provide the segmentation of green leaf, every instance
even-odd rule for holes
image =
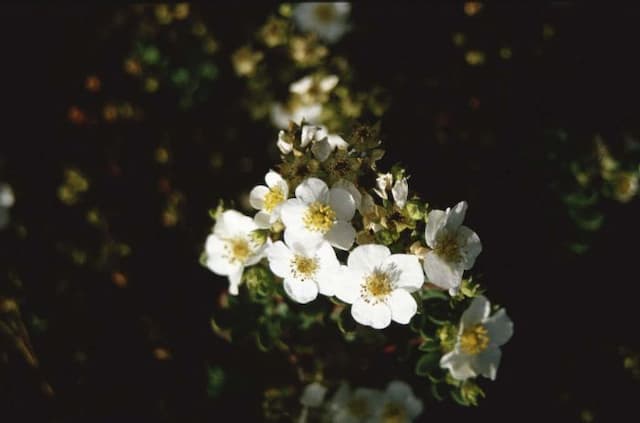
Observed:
[[[207,366],[208,379],[207,390],[207,396],[210,398],[214,398],[218,396],[221,392],[223,388],[225,381],[225,376],[224,372],[221,367],[217,366]]]
[[[446,291],[445,291],[438,289],[425,289],[421,291],[421,295],[423,300],[437,300],[448,301],[450,298]]]
[[[440,386],[442,385],[436,384],[432,384],[431,387],[431,391],[433,398],[440,402],[444,400],[444,397],[440,391]]]
[[[426,338],[423,342],[423,343],[418,346],[418,350],[425,352],[429,352],[440,351],[441,346],[439,340],[432,338]]]
[[[467,407],[470,405],[463,397],[459,392],[458,390],[452,390],[451,389],[450,394],[454,401],[460,405]]]
[[[339,330],[345,335],[354,334],[357,328],[357,324],[346,306],[342,311],[338,317],[337,322]]]
[[[435,369],[437,369],[439,365],[440,358],[441,356],[439,352],[431,352],[422,355],[417,361],[415,369],[415,373],[419,376],[426,376]]]

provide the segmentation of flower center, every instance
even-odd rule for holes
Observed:
[[[377,270],[365,279],[364,290],[371,296],[378,300],[384,299],[388,295],[392,292],[393,288],[389,275],[385,272]]]
[[[312,231],[322,232],[323,234],[329,231],[333,225],[336,218],[336,214],[330,206],[316,201],[311,204],[303,217],[303,221],[306,228]]]
[[[406,421],[406,413],[405,409],[398,404],[392,402],[385,405],[381,417],[381,422],[388,423],[400,423]]]
[[[462,258],[460,253],[460,249],[455,235],[449,232],[445,232],[437,241],[437,244],[434,250],[437,255],[446,261],[452,263],[457,263]]]
[[[347,406],[350,414],[359,420],[363,420],[370,416],[369,406],[366,400],[362,398],[354,398],[348,402]]]
[[[465,330],[460,337],[460,347],[464,353],[472,355],[478,354],[487,349],[490,340],[489,338],[487,329],[481,324],[477,324]]]
[[[230,256],[231,262],[239,261],[237,262],[243,262],[247,259],[250,254],[251,250],[248,241],[244,239],[240,238],[236,238],[229,241],[231,253],[231,258]]]
[[[264,211],[270,212],[285,199],[282,190],[278,187],[274,187],[265,195],[264,202]]]
[[[314,275],[318,268],[318,264],[316,259],[303,256],[297,254],[293,259],[291,264],[294,276],[299,277],[303,279],[310,278]]]
[[[324,3],[326,4],[321,4],[316,6],[314,12],[316,18],[319,21],[326,24],[329,23],[335,19],[336,15],[335,11],[334,6],[329,3]]]

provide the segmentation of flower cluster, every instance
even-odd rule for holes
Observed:
[[[436,372],[447,370],[446,383],[454,387],[468,406],[482,391],[468,379],[481,375],[494,380],[500,358],[500,346],[510,338],[513,325],[503,310],[490,317],[490,304],[465,274],[474,264],[482,248],[478,234],[463,224],[468,204],[462,201],[447,209],[430,209],[409,187],[410,176],[397,164],[385,173],[378,171],[377,162],[383,155],[377,128],[356,125],[348,136],[330,134],[325,126],[290,122],[289,127],[278,134],[276,144],[283,162],[265,174],[264,183],[256,186],[249,193],[249,203],[256,211],[252,217],[221,207],[213,213],[216,222],[206,242],[202,263],[216,274],[229,277],[229,295],[239,296],[244,281],[250,296],[279,298],[258,321],[275,322],[288,309],[284,296],[294,303],[309,304],[327,296],[335,307],[333,314],[346,312],[355,323],[378,330],[386,328],[393,322],[409,326],[422,337],[421,351],[428,352],[418,360],[416,373],[437,379]],[[430,309],[430,298],[444,298],[449,308],[446,317],[434,320],[439,326],[429,326],[424,317],[436,312]],[[260,343],[282,328],[268,329],[257,335]],[[458,325],[460,305],[467,305],[467,298],[473,299]]]

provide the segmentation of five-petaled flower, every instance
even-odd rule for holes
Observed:
[[[235,210],[226,210],[217,220],[212,233],[208,237],[205,244],[206,258],[206,266],[215,273],[222,276],[228,276],[229,282],[229,294],[237,295],[245,267],[258,263],[264,256],[265,250],[270,243],[269,238],[266,243],[259,241],[252,232],[259,229],[254,220]]]
[[[421,288],[424,282],[424,275],[417,256],[407,254],[392,254],[386,246],[373,244],[357,246],[350,254],[347,261],[347,266],[341,268],[341,277],[336,286],[336,297],[352,305],[351,314],[357,322],[378,329],[387,327],[392,320],[401,324],[408,324],[417,311],[417,304],[411,293]]]
[[[328,242],[322,242],[319,246],[306,244],[296,241],[291,241],[285,237],[287,242],[278,241],[271,245],[267,251],[270,268],[274,274],[284,279],[284,290],[296,302],[304,304],[314,300],[319,293],[329,296],[334,295],[335,276],[339,268],[339,264],[334,250]]]
[[[351,7],[350,3],[346,2],[336,2],[334,3],[326,2],[302,3],[296,5],[293,12],[293,17],[298,27],[304,31],[315,32],[321,38],[330,43],[338,41],[349,28],[347,20]]]
[[[285,226],[285,239],[299,242],[306,245],[317,245],[324,240],[328,241],[332,246],[344,250],[349,250],[353,244],[355,237],[355,230],[350,222],[355,213],[356,204],[352,194],[344,188],[336,187],[329,189],[325,182],[320,179],[311,177],[305,180],[295,189],[296,198],[287,200],[282,207],[281,218]]]
[[[388,384],[381,401],[377,403],[377,408],[375,412],[375,417],[374,421],[385,422],[410,422],[423,412],[423,402],[415,396],[410,386],[403,381],[395,380]]]
[[[287,182],[283,179],[281,175],[276,172],[271,170],[265,176],[266,185],[258,185],[251,190],[249,200],[252,207],[259,210],[256,214],[254,218],[255,223],[261,228],[268,228],[280,218],[280,210],[283,203],[288,197],[289,190]]]
[[[462,224],[466,213],[467,203],[463,201],[457,204],[453,209],[449,208],[445,211],[439,210],[433,210],[429,212],[425,232],[425,240],[431,251],[427,252],[424,258],[424,269],[428,279],[432,283],[442,288],[449,289],[450,294],[455,294],[461,282],[463,272],[473,267],[476,258],[482,250],[480,239],[476,233]]]
[[[448,369],[454,379],[463,380],[481,375],[494,380],[497,372],[501,357],[500,347],[510,339],[513,333],[513,324],[503,308],[490,317],[490,302],[483,296],[477,296],[462,316],[456,343],[454,349],[443,356],[440,362],[440,367]]]

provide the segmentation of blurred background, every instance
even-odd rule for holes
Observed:
[[[386,150],[382,168],[401,161],[411,176],[410,183],[433,207],[444,208],[464,199],[470,204],[468,222],[480,235],[484,248],[475,269],[490,298],[506,307],[515,324],[515,337],[505,346],[497,381],[483,385],[488,396],[475,408],[463,408],[449,401],[425,410],[424,420],[536,421],[545,417],[570,422],[637,421],[640,386],[640,342],[637,311],[639,203],[636,193],[640,159],[638,30],[640,8],[557,1],[523,5],[458,2],[454,4],[353,4],[348,32],[315,60],[312,47],[293,61],[272,54],[264,28],[270,17],[289,16],[281,4],[266,2],[253,5],[2,5],[2,86],[4,129],[0,137],[0,183],[8,184],[14,200],[3,203],[0,243],[0,409],[8,421],[214,421],[226,415],[241,421],[262,421],[266,391],[292,372],[284,359],[255,350],[239,350],[213,333],[210,320],[228,283],[199,265],[198,258],[212,223],[207,211],[226,198],[245,208],[247,193],[278,159],[275,143],[278,130],[268,116],[273,103],[287,101],[288,85],[320,67],[338,75],[349,91],[332,93],[337,115],[380,125]],[[339,131],[340,119],[328,120]]]

